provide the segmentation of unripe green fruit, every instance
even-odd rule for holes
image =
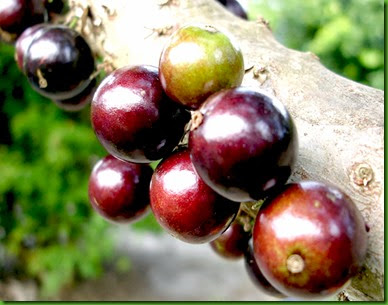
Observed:
[[[212,94],[222,89],[235,87],[241,84],[244,74],[244,65],[242,53],[237,45],[225,34],[213,27],[208,25],[188,25],[177,30],[172,36],[162,52],[159,67],[159,74],[162,85],[168,96],[175,101],[180,103],[191,109],[198,109],[204,100]]]

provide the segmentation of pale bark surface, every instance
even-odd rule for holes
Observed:
[[[369,247],[364,269],[345,291],[345,295],[351,300],[383,300],[384,296],[384,174],[383,170],[384,136],[384,92],[346,79],[326,69],[314,54],[300,52],[286,48],[276,41],[271,31],[264,20],[247,22],[232,15],[214,1],[206,0],[173,0],[164,5],[162,0],[125,1],[119,0],[72,0],[72,12],[79,17],[88,5],[90,10],[83,30],[96,52],[106,60],[110,60],[115,68],[127,65],[142,64],[158,65],[160,53],[169,35],[176,29],[185,24],[193,22],[208,23],[233,35],[243,52],[247,72],[242,85],[258,87],[268,91],[285,104],[293,117],[298,131],[299,143],[299,156],[295,172],[291,179],[297,181],[307,179],[333,183],[343,189],[354,201],[360,210],[370,228],[369,234]]]

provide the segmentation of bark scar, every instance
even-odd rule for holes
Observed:
[[[268,70],[263,66],[254,65],[252,73],[253,73],[253,77],[256,79],[262,84],[267,80],[268,76]]]
[[[365,163],[358,163],[360,164],[356,164],[353,170],[352,177],[353,181],[356,185],[366,187],[373,179],[374,178],[374,174],[373,170],[369,164]]]

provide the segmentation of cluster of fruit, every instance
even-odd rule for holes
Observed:
[[[219,255],[230,258],[245,258],[247,270],[259,287],[271,294],[312,298],[329,296],[338,292],[358,270],[366,254],[367,242],[366,227],[361,215],[349,197],[335,187],[316,182],[287,183],[296,160],[298,144],[295,126],[286,108],[274,97],[257,89],[240,87],[245,72],[242,53],[232,39],[212,26],[189,25],[175,32],[161,54],[159,67],[143,66],[123,67],[110,74],[95,91],[97,83],[94,77],[95,63],[91,49],[81,35],[69,27],[45,23],[53,13],[60,13],[64,6],[62,0],[10,0],[0,2],[0,34],[3,39],[16,39],[16,61],[34,89],[41,94],[51,99],[61,108],[72,111],[81,109],[93,98],[91,109],[91,122],[97,137],[110,154],[94,166],[89,183],[89,195],[92,206],[105,217],[113,221],[133,221],[145,214],[149,205],[161,226],[178,239],[191,243],[209,243]],[[162,159],[153,172],[148,163]],[[259,201],[265,200],[258,212]]]
[[[344,287],[362,264],[367,248],[367,232],[362,216],[350,198],[336,187],[317,182],[308,181],[287,184],[297,157],[298,145],[296,130],[291,117],[284,105],[274,97],[260,90],[241,86],[245,70],[242,53],[230,36],[209,25],[187,25],[177,30],[163,49],[158,67],[142,65],[119,68],[104,79],[95,92],[91,106],[91,122],[97,138],[110,154],[95,165],[89,180],[89,196],[92,206],[104,217],[115,222],[134,221],[146,213],[148,205],[163,228],[176,238],[189,243],[210,243],[215,251],[224,257],[237,258],[245,257],[248,273],[268,293],[306,298],[325,297],[335,294]],[[148,163],[162,160],[153,172]]]
[[[96,79],[93,77],[95,68],[94,56],[87,42],[79,33],[67,26],[51,24],[48,17],[62,12],[65,4],[62,0],[9,0],[0,2],[0,25],[1,33],[7,33],[14,36],[16,53],[15,57],[18,67],[27,77],[33,89],[45,97],[49,98],[61,108],[68,111],[77,111],[86,106],[91,99],[97,85]]]

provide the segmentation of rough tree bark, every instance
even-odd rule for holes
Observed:
[[[192,22],[208,23],[231,33],[236,39],[242,50],[247,71],[242,85],[258,87],[267,90],[281,100],[287,107],[294,119],[298,132],[300,149],[298,162],[292,180],[308,179],[329,182],[337,185],[350,195],[362,213],[369,227],[369,247],[365,266],[358,276],[353,279],[342,295],[351,300],[383,300],[384,296],[384,179],[383,175],[384,115],[384,92],[362,85],[344,78],[330,71],[323,66],[316,55],[288,49],[276,41],[266,21],[262,19],[248,22],[232,15],[216,2],[207,0],[154,0],[132,1],[108,0],[71,0],[71,14],[81,17],[84,32],[96,52],[116,68],[127,65],[140,64],[158,65],[160,53],[168,37],[174,30],[187,23]]]

